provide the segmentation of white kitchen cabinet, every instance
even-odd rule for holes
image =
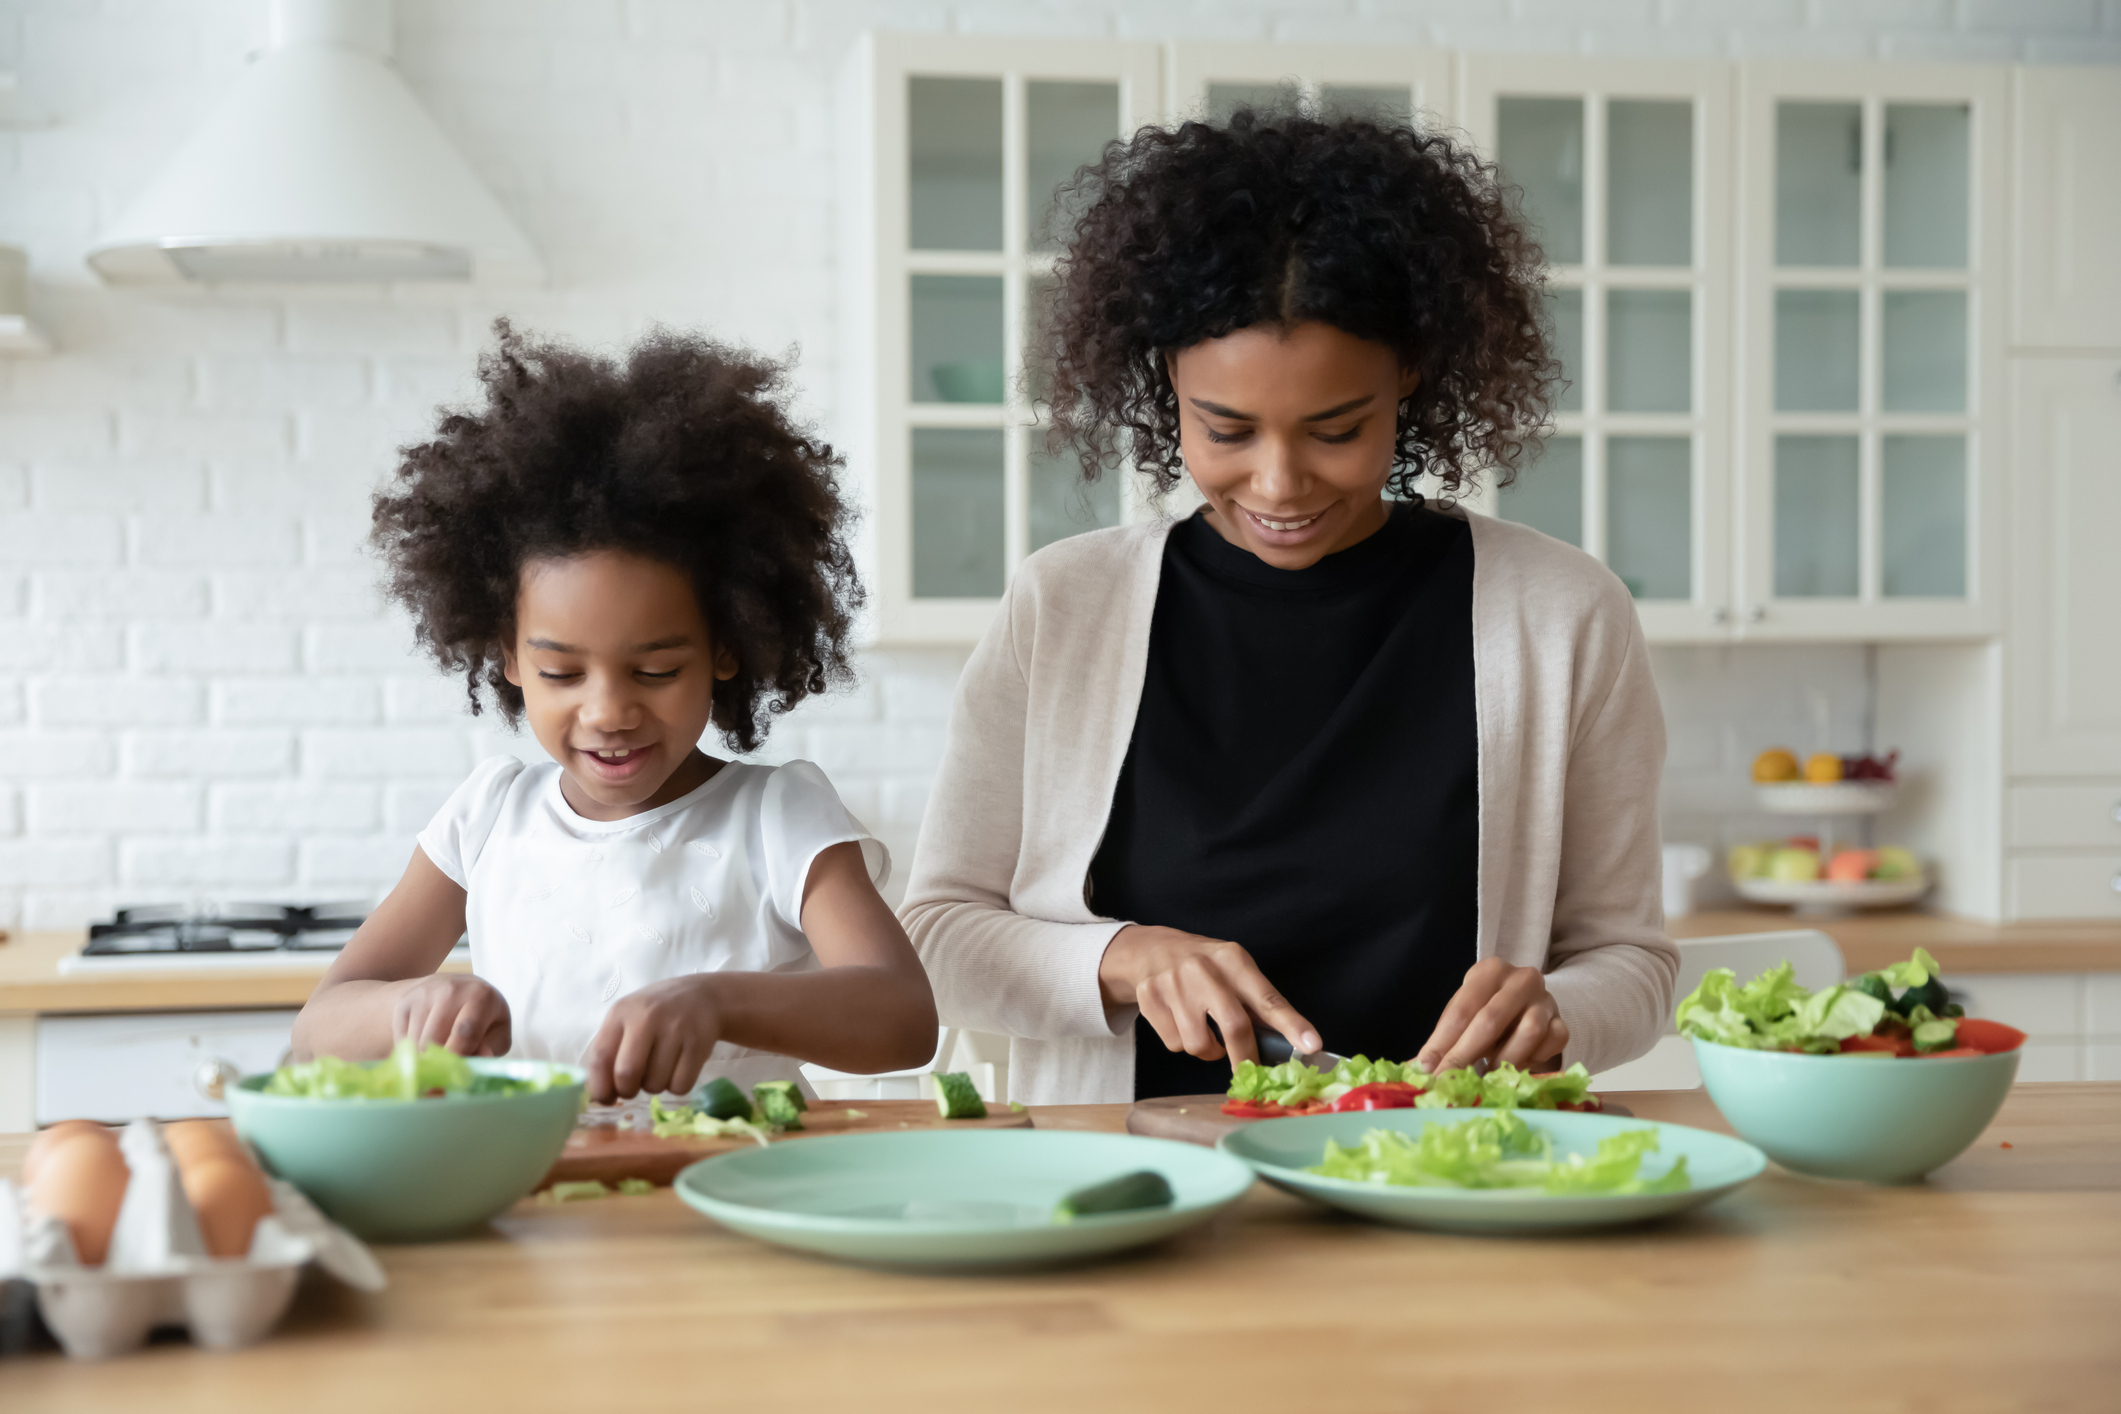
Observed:
[[[226,1106],[206,1093],[214,1073],[245,1075],[273,1070],[287,1055],[296,1009],[212,1012],[154,1012],[38,1017],[34,1074],[35,1120],[40,1126],[75,1117],[117,1123],[145,1116],[163,1120],[226,1115]]]
[[[2014,777],[2121,777],[2121,552],[2121,357],[2088,358],[2022,358],[2013,360],[2014,540],[2009,683],[2009,762]]]
[[[1514,188],[1550,262],[1549,314],[1565,376],[1551,439],[1508,488],[1483,490],[1471,503],[1578,545],[1605,561],[1632,591],[1647,635],[1657,642],[1731,637],[1730,557],[1732,273],[1731,123],[1734,68],[1726,63],[1466,55],[1459,78],[1461,124]]]
[[[2014,76],[2015,148],[2016,295],[2011,341],[2015,347],[2121,351],[2121,187],[2121,69],[2042,67],[2017,69]]]
[[[1998,67],[1765,63],[1742,66],[1738,152],[1739,339],[1737,599],[1744,636],[1759,639],[1917,639],[1988,637],[2002,628],[2004,413],[2002,314],[2007,237],[2006,70]]]
[[[1118,476],[1083,488],[1070,459],[1044,455],[1023,356],[1056,250],[1045,234],[1055,189],[1113,139],[1161,116],[1160,49],[1154,44],[870,35],[851,58],[842,114],[853,179],[846,238],[849,424],[844,435],[854,468],[873,477],[868,575],[883,640],[963,643],[977,638],[1016,563],[1045,542],[1123,517]]]
[[[1166,121],[1203,117],[1220,121],[1241,104],[1270,104],[1294,94],[1325,112],[1353,112],[1428,126],[1450,121],[1452,57],[1448,50],[1383,45],[1373,46],[1182,42],[1169,46],[1166,87]]]

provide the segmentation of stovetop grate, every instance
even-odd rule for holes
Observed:
[[[291,905],[231,903],[204,910],[188,905],[145,905],[118,909],[112,922],[90,925],[90,940],[82,952],[88,956],[134,955],[163,953],[294,952],[335,951],[344,946],[366,917],[366,909],[356,904]]]

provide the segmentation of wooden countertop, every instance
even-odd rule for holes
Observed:
[[[59,960],[80,950],[86,940],[85,930],[14,932],[0,947],[0,1014],[300,1007],[319,981],[329,960],[323,957],[281,965],[265,964],[238,970],[177,964],[163,971],[60,974]],[[451,963],[444,970],[469,970],[465,964]]]
[[[1949,976],[1953,974],[2121,972],[2121,922],[2023,923],[1996,925],[1951,916],[1909,911],[1873,912],[1826,920],[1799,919],[1786,910],[1736,908],[1693,914],[1670,921],[1669,933],[1679,939],[1814,927],[1831,935],[1840,947],[1851,975],[1876,970],[1907,958],[1916,945],[1929,949]]]
[[[1662,1226],[1583,1237],[1486,1239],[1395,1230],[1329,1214],[1260,1185],[1219,1223],[1128,1258],[1055,1271],[973,1276],[900,1275],[801,1257],[732,1235],[682,1206],[669,1191],[555,1207],[523,1204],[471,1240],[377,1249],[392,1285],[365,1297],[312,1274],[280,1332],[256,1349],[216,1356],[173,1341],[100,1365],[73,1365],[49,1350],[0,1358],[8,1412],[140,1409],[165,1414],[381,1408],[1047,1410],[1527,1408],[1588,1411],[1816,1404],[1839,1408],[2110,1410],[2121,1354],[2111,1335],[2121,1257],[2121,1085],[2021,1085],[1975,1148],[1923,1185],[1888,1188],[1805,1180],[1774,1169],[1739,1193]],[[1631,1094],[1639,1115],[1723,1128],[1701,1091]],[[1040,1127],[1119,1130],[1126,1109],[1115,1105],[1034,1109]],[[19,1161],[20,1137],[0,1143],[0,1168]]]

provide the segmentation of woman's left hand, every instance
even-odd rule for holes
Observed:
[[[1466,974],[1465,981],[1444,1010],[1434,1032],[1419,1052],[1416,1063],[1429,1074],[1470,1065],[1483,1058],[1528,1069],[1558,1058],[1566,1047],[1570,1032],[1547,988],[1540,968],[1513,966],[1493,956],[1475,964]]]

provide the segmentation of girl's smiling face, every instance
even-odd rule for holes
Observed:
[[[1413,392],[1417,375],[1401,368],[1393,349],[1316,320],[1289,327],[1258,325],[1189,346],[1169,356],[1166,365],[1179,406],[1180,443],[1187,469],[1209,506],[1207,518],[1224,539],[1278,568],[1297,571],[1360,541],[1386,524],[1387,509],[1382,498],[1393,464],[1399,402]]]
[[[658,807],[700,786],[719,766],[696,747],[711,722],[714,684],[736,674],[736,660],[714,645],[690,579],[667,563],[604,549],[566,558],[533,560],[523,568],[517,598],[513,641],[504,652],[506,678],[523,690],[525,715],[538,742],[564,769],[562,789],[569,805],[586,819],[614,820]]]

